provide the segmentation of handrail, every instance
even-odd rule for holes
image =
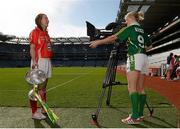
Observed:
[[[153,45],[166,39],[168,39],[168,38],[177,34],[180,33],[180,30],[179,30],[175,32],[170,34],[167,36],[163,37],[163,38],[152,43]]]
[[[173,40],[172,40],[163,44],[153,48],[147,51],[148,52],[161,48],[171,44],[174,44],[180,41],[180,38],[178,38]]]
[[[160,35],[164,32],[170,29],[179,23],[180,23],[180,19],[177,19],[177,20],[171,23],[167,26],[165,27],[155,34],[154,35],[153,39],[154,38],[155,38]],[[152,36],[153,36],[153,35],[152,34]]]

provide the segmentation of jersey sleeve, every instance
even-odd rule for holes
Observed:
[[[117,40],[121,42],[123,42],[127,40],[130,34],[130,30],[129,27],[125,27],[121,29],[120,30],[120,31],[115,34],[117,36]]]
[[[38,42],[38,38],[37,33],[34,29],[29,35],[29,43],[32,44],[36,45]]]

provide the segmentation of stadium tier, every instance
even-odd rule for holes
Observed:
[[[52,59],[54,67],[55,66],[106,66],[107,61],[109,57],[110,52],[113,46],[112,45],[97,47],[99,48],[93,49],[89,48],[89,44],[56,44],[53,46],[54,54],[54,58]],[[30,65],[30,61],[29,46],[28,44],[20,44],[2,43],[1,41],[0,46],[0,67],[26,67]]]

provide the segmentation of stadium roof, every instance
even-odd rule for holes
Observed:
[[[127,12],[134,11],[141,11],[145,13],[145,19],[142,23],[143,26],[145,30],[148,34],[152,34],[155,31],[164,26],[168,22],[176,17],[180,15],[180,0],[121,0],[116,20],[117,22],[121,22],[124,18],[125,14],[127,14]]]
[[[69,38],[62,37],[58,37],[56,38],[51,38],[51,42],[55,44],[55,45],[58,44],[89,44],[89,38],[87,37],[77,37],[79,38],[75,37],[67,37]],[[19,44],[29,44],[29,39],[25,37],[13,37],[10,39],[6,40],[5,39],[6,43]],[[4,41],[3,42],[5,41],[1,40],[1,36],[0,39],[0,41]]]
[[[6,35],[1,32],[0,33],[0,41],[5,41],[10,40],[16,37],[17,36],[11,35]]]

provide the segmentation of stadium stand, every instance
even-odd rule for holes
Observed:
[[[79,38],[71,37],[69,38],[51,38],[51,40],[54,44],[53,48],[55,56],[52,60],[54,66],[106,66],[109,55],[111,50],[113,46],[111,45],[106,46],[106,45],[99,47],[95,49],[90,49],[89,46],[89,38],[87,37],[81,37]],[[13,38],[13,39],[6,41],[4,41],[0,42],[0,58],[1,64],[0,62],[0,67],[28,67],[30,64],[30,60],[29,47],[28,38]]]

